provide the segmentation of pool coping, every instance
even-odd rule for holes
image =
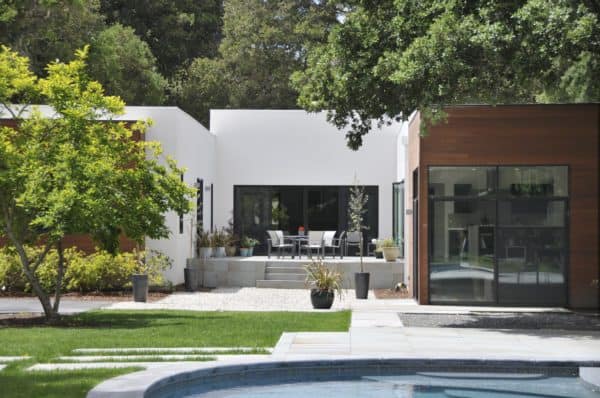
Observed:
[[[259,377],[267,374],[275,381],[286,375],[309,372],[321,375],[338,375],[357,374],[366,370],[376,371],[380,373],[430,371],[527,373],[541,372],[545,374],[578,374],[587,383],[600,387],[600,361],[504,360],[462,359],[432,359],[424,358],[372,357],[343,356],[337,357],[305,356],[300,358],[282,360],[281,358],[257,359],[244,358],[238,361],[174,364],[170,364],[128,374],[107,380],[98,385],[87,394],[87,398],[145,398],[176,385],[184,385],[202,380],[214,382],[234,379]]]

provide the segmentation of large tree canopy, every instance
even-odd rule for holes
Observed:
[[[106,17],[108,23],[120,23],[134,28],[136,33],[148,44],[157,58],[160,72],[166,76],[171,76],[182,66],[197,57],[215,57],[219,42],[222,19],[222,0],[101,0],[101,10]]]
[[[208,111],[211,107],[226,106],[237,108],[296,108],[298,92],[290,85],[290,77],[293,72],[301,70],[305,67],[307,50],[313,45],[325,42],[330,29],[336,22],[338,7],[333,1],[297,0],[229,0],[224,2],[223,39],[219,48],[219,58],[196,60],[174,80],[174,97],[179,105],[200,120],[204,121],[208,120]],[[194,97],[194,92],[208,94],[198,102],[189,101]],[[215,93],[217,80],[220,86]]]
[[[90,43],[94,38],[104,27],[104,18],[99,12],[100,5],[99,0],[0,0],[0,44],[7,45],[28,58],[35,73],[44,74],[44,69],[48,63],[57,59],[64,61],[71,60],[76,49]]]
[[[190,209],[189,196],[191,192],[180,179],[181,170],[170,159],[159,163],[160,147],[158,143],[135,139],[138,134],[143,134],[147,123],[141,122],[132,125],[114,120],[124,112],[124,103],[117,97],[105,96],[101,84],[88,78],[85,72],[87,50],[78,52],[76,59],[68,63],[54,62],[47,67],[47,78],[37,78],[29,68],[27,59],[4,47],[0,50],[0,114],[13,118],[15,125],[0,127],[0,234],[19,255],[24,273],[41,303],[48,318],[57,317],[64,268],[62,238],[69,234],[88,234],[102,247],[113,251],[117,249],[119,236],[123,235],[141,243],[145,237],[156,238],[168,237],[169,231],[165,224],[165,213],[172,210],[184,214]],[[44,291],[36,275],[36,271],[51,247],[56,247],[59,255],[54,306],[50,304],[49,292]],[[15,98],[42,102],[51,106],[52,114],[44,114],[34,106],[14,106],[9,103]],[[44,245],[43,250],[32,258],[26,249],[27,245]]]
[[[163,103],[166,86],[166,81],[161,74],[157,72],[156,60],[146,42],[142,41],[134,32],[132,28],[116,24],[102,31],[92,43],[89,58],[89,74],[101,83],[106,91],[112,95],[118,96],[127,103],[138,105],[159,105]]]
[[[405,119],[418,108],[429,123],[439,121],[445,115],[439,110],[445,105],[465,103],[564,102],[600,101],[600,6],[597,1],[553,0],[502,1],[488,0],[459,1],[453,0],[388,0],[374,1],[348,1],[348,11],[331,33],[327,44],[313,49],[309,55],[308,68],[294,75],[294,84],[300,91],[299,105],[311,111],[330,110],[329,118],[338,128],[350,127],[347,137],[349,146],[355,150],[362,145],[362,136],[370,131],[372,118],[384,122],[399,117]]]

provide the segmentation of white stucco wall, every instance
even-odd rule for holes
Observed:
[[[392,183],[398,180],[399,168],[404,166],[403,155],[398,156],[398,140],[401,124],[397,123],[380,129],[375,127],[364,139],[362,148],[355,152],[346,147],[345,134],[327,122],[325,113],[314,114],[299,110],[211,110],[211,132],[216,136],[215,222],[217,227],[225,226],[233,208],[233,186],[238,185],[352,185],[355,174],[362,185],[377,185],[379,189],[379,236],[392,237]]]
[[[203,179],[205,188],[215,180],[215,137],[197,121],[177,107],[127,107],[127,113],[123,119],[138,120],[149,118],[153,120],[153,124],[146,133],[146,140],[158,141],[162,144],[163,152],[163,159],[169,156],[176,160],[179,167],[185,167],[184,180],[188,185],[193,186],[197,178]],[[184,270],[187,257],[192,257],[192,240],[195,236],[195,227],[191,221],[196,219],[196,209],[184,216],[184,228],[182,234],[179,229],[179,216],[173,212],[166,214],[166,223],[172,233],[169,238],[160,240],[146,239],[146,248],[157,250],[169,256],[173,261],[173,267],[164,273],[165,278],[176,284],[183,282]],[[203,216],[205,229],[210,227],[210,192],[205,190],[204,195],[204,207]]]

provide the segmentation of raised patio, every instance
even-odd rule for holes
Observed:
[[[225,287],[230,286],[268,288],[282,288],[297,289],[306,288],[304,281],[306,274],[303,267],[311,262],[311,258],[294,259],[259,256],[251,257],[231,257],[202,259],[196,258],[188,260],[188,266],[198,267],[203,270],[203,287]],[[392,288],[398,283],[403,282],[404,261],[400,259],[394,262],[389,262],[371,257],[364,257],[363,262],[364,271],[370,273],[370,288]],[[327,258],[323,261],[327,266],[340,272],[342,276],[344,288],[354,288],[354,272],[360,272],[360,257],[346,257],[342,258]]]

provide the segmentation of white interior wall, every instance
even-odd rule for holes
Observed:
[[[216,136],[215,223],[217,227],[225,226],[233,208],[233,186],[238,185],[352,185],[355,174],[361,185],[379,185],[379,237],[392,237],[392,183],[396,181],[404,163],[403,154],[398,154],[398,136],[400,132],[401,123],[374,129],[364,139],[362,148],[355,152],[346,147],[345,134],[327,122],[325,113],[310,113],[300,110],[211,110],[211,132]]]

